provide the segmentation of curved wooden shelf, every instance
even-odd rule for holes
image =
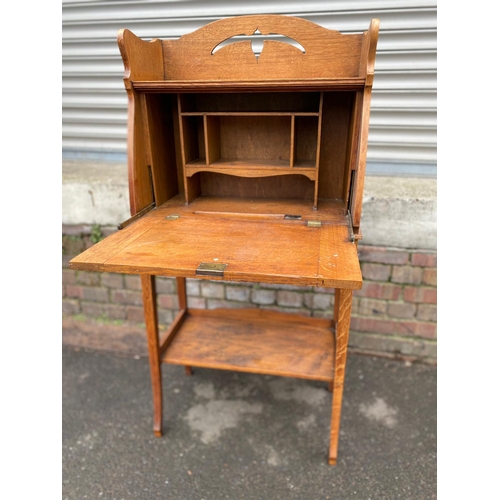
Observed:
[[[204,159],[200,159],[189,163],[185,167],[185,173],[188,178],[199,172],[210,172],[249,178],[256,177],[265,177],[281,175],[303,175],[313,181],[317,179],[317,171],[313,161],[304,161],[300,162],[300,167],[290,167],[290,160],[274,160],[270,161],[262,160],[243,160],[233,159],[219,160],[207,166]]]

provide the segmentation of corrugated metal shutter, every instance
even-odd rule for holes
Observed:
[[[127,27],[142,38],[176,38],[222,17],[247,14],[272,13],[302,17],[325,27],[347,33],[365,31],[371,18],[379,18],[381,27],[376,62],[368,153],[368,172],[373,174],[418,175],[435,175],[437,156],[437,7],[435,1],[397,0],[285,1],[276,0],[244,2],[221,0],[215,2],[163,0],[139,1],[85,1],[75,2],[63,0],[62,7],[62,104],[63,158],[89,158],[126,161],[126,136],[127,102],[123,82],[123,66],[116,40],[117,30]]]

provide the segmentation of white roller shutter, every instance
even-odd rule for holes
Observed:
[[[139,1],[83,1],[75,2],[62,0],[62,132],[63,158],[89,158],[119,161],[126,161],[126,134],[127,102],[123,82],[123,66],[116,40],[117,30],[127,27],[142,38],[176,38],[222,17],[249,14],[282,14],[302,17],[325,27],[348,33],[365,31],[371,18],[379,18],[381,27],[376,61],[368,152],[368,174],[435,175],[437,151],[437,1],[390,0],[294,1],[267,0],[232,2],[224,0],[210,2],[161,0]]]

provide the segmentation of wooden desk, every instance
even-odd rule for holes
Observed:
[[[119,43],[126,69],[125,84],[129,98],[129,179],[132,217],[118,231],[70,261],[71,269],[141,275],[153,390],[155,435],[162,435],[161,362],[185,365],[189,374],[192,366],[251,372],[326,381],[333,391],[329,463],[336,463],[342,398],[353,290],[363,286],[357,251],[367,140],[369,107],[378,24],[375,19],[363,35],[342,35],[300,19],[280,16],[245,16],[215,22],[176,41],[144,42],[127,30],[119,32]],[[334,320],[313,318],[258,309],[195,310],[187,308],[186,278],[335,288]],[[156,275],[177,277],[180,311],[162,339],[158,337],[155,279]],[[266,42],[257,63],[246,42],[237,42],[216,56],[212,49],[230,35],[251,34],[258,28],[262,34],[279,32],[299,40],[305,48],[305,53],[280,41]]]

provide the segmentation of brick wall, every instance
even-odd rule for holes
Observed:
[[[360,244],[358,249],[364,281],[363,288],[354,292],[354,296],[349,345],[352,351],[431,363],[436,363],[437,281],[436,267],[437,257],[435,252],[367,246]],[[85,319],[103,319],[125,324],[141,324],[143,320],[142,300],[139,276],[107,273],[93,273],[69,270],[68,263],[70,259],[92,244],[92,228],[88,226],[63,226],[63,288],[62,311],[64,316]],[[239,284],[222,281],[187,280],[188,306],[193,308],[244,307],[257,307],[320,317],[333,317],[333,289],[262,284]],[[159,322],[167,327],[179,306],[176,291],[176,282],[174,278],[157,277]],[[108,234],[113,230],[103,228],[103,236]]]

